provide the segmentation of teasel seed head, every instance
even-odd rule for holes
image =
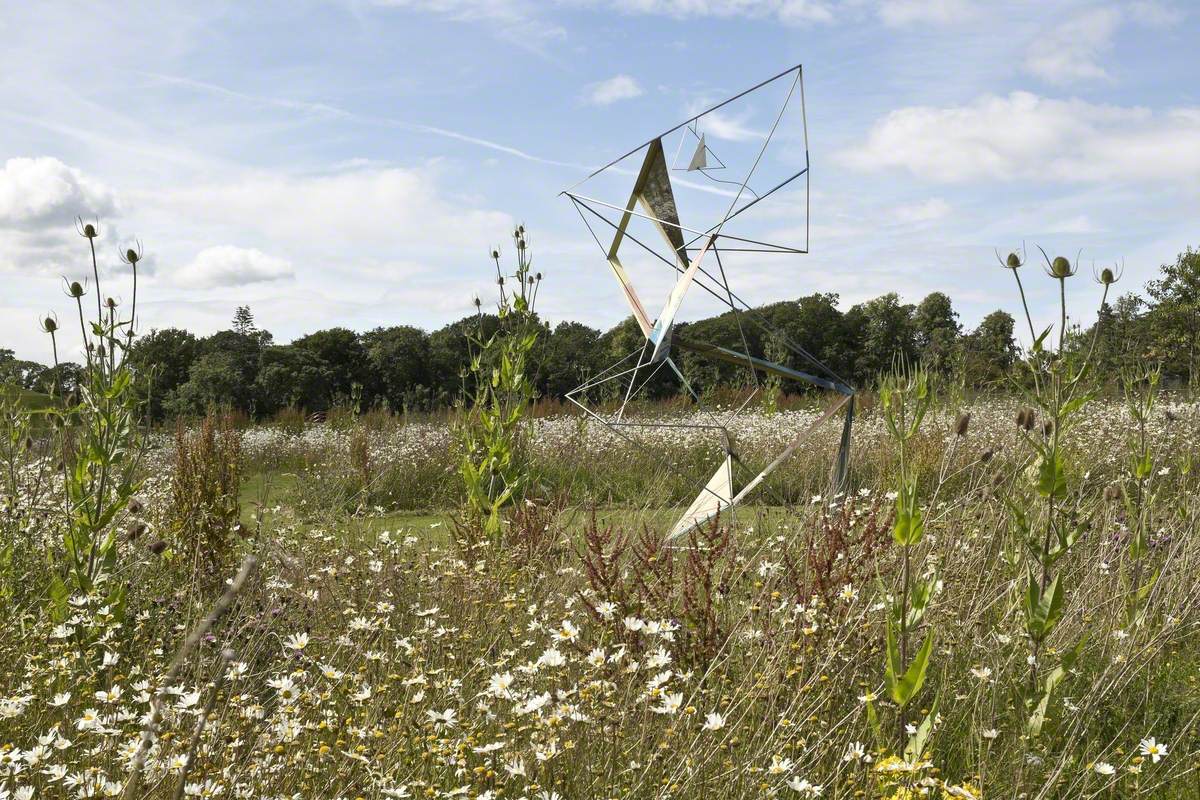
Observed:
[[[966,435],[969,429],[970,423],[970,413],[964,412],[958,415],[955,424],[955,432],[957,436],[961,437]]]
[[[990,448],[985,450],[980,454],[979,459],[981,463],[988,463],[992,459],[994,455],[994,451]]]
[[[146,546],[154,555],[161,555],[167,547],[167,543],[161,539],[157,539]]]
[[[1014,270],[1020,268],[1023,264],[1018,254],[1014,252],[1010,252],[1006,259],[1005,266],[1010,269]]]
[[[141,513],[144,509],[144,505],[140,499],[133,497],[128,502],[127,509],[130,514],[137,515]]]
[[[1121,488],[1116,484],[1110,484],[1105,489],[1104,494],[1104,498],[1110,502],[1114,502],[1120,499],[1122,495]]]
[[[130,542],[136,541],[141,535],[147,531],[148,527],[146,523],[140,520],[135,520],[128,525],[127,532],[127,537]]]
[[[58,327],[56,319],[52,316],[47,316],[42,320],[41,325],[43,331],[50,334],[54,334]]]
[[[1053,420],[1047,420],[1043,423],[1042,430],[1043,434],[1046,438],[1050,438],[1054,431],[1054,424]]]
[[[1053,259],[1050,266],[1050,275],[1060,281],[1075,275],[1076,269],[1069,260],[1062,256],[1058,256]]]

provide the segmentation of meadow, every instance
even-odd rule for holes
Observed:
[[[109,579],[126,587],[117,611],[102,591],[71,595],[65,615],[44,597],[45,553],[58,549],[53,455],[32,442],[10,457],[21,460],[7,532],[12,538],[0,649],[0,797],[120,797],[139,770],[134,796],[279,798],[518,797],[1193,797],[1200,754],[1200,552],[1194,455],[1200,436],[1200,405],[1163,397],[1145,424],[1155,470],[1142,487],[1154,497],[1147,549],[1138,556],[1149,590],[1130,588],[1132,520],[1112,487],[1124,480],[1136,421],[1119,399],[1089,403],[1067,446],[1070,512],[1088,524],[1057,567],[1067,590],[1034,669],[1039,687],[1067,650],[1074,653],[1032,730],[1024,547],[998,487],[1030,470],[1015,402],[989,397],[961,407],[935,403],[907,450],[925,502],[924,537],[911,554],[915,574],[931,581],[920,627],[935,632],[926,673],[911,705],[898,706],[886,689],[887,609],[901,588],[903,550],[892,536],[898,454],[879,404],[866,403],[854,438],[852,485],[843,495],[826,495],[833,427],[788,466],[762,501],[668,546],[661,537],[672,506],[686,502],[688,481],[663,470],[643,469],[604,428],[567,415],[528,419],[534,489],[506,520],[500,543],[471,540],[456,491],[454,435],[447,421],[371,415],[247,427],[217,415],[197,427],[147,440],[138,491],[120,511],[120,562]],[[736,434],[750,449],[775,447],[815,412],[800,409],[747,415]],[[664,435],[660,446],[685,473],[715,455],[685,436]],[[223,483],[234,496],[193,496],[191,522],[179,519],[186,493]],[[159,735],[143,738],[153,714]]]

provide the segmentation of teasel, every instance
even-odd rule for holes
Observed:
[[[137,281],[138,277],[137,266],[142,259],[142,245],[140,240],[135,240],[135,247],[126,249],[122,257],[123,262],[130,265],[132,272],[132,294],[129,323],[129,329],[127,333],[127,338],[130,342],[134,335],[135,322],[137,303]]]
[[[98,266],[96,257],[94,241],[99,235],[99,228],[98,223],[83,223],[82,218],[77,216],[76,221],[79,234],[88,240],[92,259],[93,275],[96,287],[97,295],[97,312],[98,320],[102,318],[101,300],[99,291],[100,285],[98,274]]]
[[[959,437],[963,437],[968,433],[971,419],[969,412],[962,412],[957,417],[955,424],[955,434]]]
[[[140,536],[148,530],[148,526],[143,520],[135,520],[130,523],[127,529],[127,537],[128,541],[133,542],[137,540]]]

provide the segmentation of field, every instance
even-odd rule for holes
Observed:
[[[657,444],[675,470],[645,463],[602,428],[565,415],[526,419],[530,490],[504,518],[502,536],[490,542],[465,518],[454,431],[446,421],[375,414],[333,416],[323,424],[239,426],[231,419],[150,437],[134,499],[118,512],[120,564],[90,595],[75,591],[63,607],[46,595],[46,553],[60,549],[52,452],[25,448],[5,531],[10,536],[0,652],[0,797],[178,796],[255,798],[996,797],[1196,797],[1200,762],[1200,501],[1193,459],[1200,439],[1200,406],[1163,396],[1144,425],[1154,470],[1137,484],[1150,502],[1148,526],[1112,488],[1125,482],[1140,428],[1119,399],[1093,400],[1063,439],[1066,509],[1080,530],[1054,568],[1061,587],[1046,636],[1032,634],[1025,603],[1031,562],[1010,505],[1017,485],[1039,469],[1024,447],[1016,402],[988,397],[963,407],[938,402],[900,455],[879,402],[864,402],[855,432],[849,488],[830,497],[829,469],[838,429],[829,425],[744,508],[668,545],[663,535],[718,452],[686,435],[664,434]],[[748,415],[733,432],[747,452],[773,452],[816,413],[799,409]],[[929,587],[898,670],[888,669],[888,611],[911,583]],[[925,511],[920,541],[901,547],[895,533],[897,480],[911,474]],[[926,668],[901,703],[892,692],[927,636]],[[1130,547],[1144,528],[1146,548]],[[143,736],[153,716],[159,735]]]

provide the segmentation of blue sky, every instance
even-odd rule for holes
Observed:
[[[206,333],[225,326],[237,305],[247,303],[281,342],[322,326],[439,325],[468,313],[474,294],[491,292],[487,253],[518,220],[530,227],[537,267],[546,275],[540,308],[551,321],[572,317],[604,328],[628,313],[599,253],[562,191],[595,167],[688,116],[698,105],[738,90],[795,63],[803,62],[812,168],[811,254],[743,265],[729,279],[745,298],[757,304],[819,291],[839,292],[844,306],[891,290],[914,302],[933,289],[950,293],[966,325],[1018,299],[993,254],[1024,243],[1082,258],[1084,268],[1073,287],[1081,322],[1090,315],[1097,287],[1085,276],[1092,265],[1125,264],[1124,290],[1135,290],[1184,247],[1200,243],[1200,99],[1200,11],[1183,2],[976,2],[972,0],[412,0],[318,2],[9,4],[0,13],[0,283],[1,345],[43,360],[48,352],[35,320],[48,310],[68,311],[59,276],[85,274],[84,243],[73,234],[73,215],[100,216],[107,294],[128,295],[116,253],[136,236],[144,244],[148,276],[139,288],[141,328],[181,325]],[[781,230],[803,224],[802,207],[781,196],[774,223]],[[1053,298],[1049,282],[1034,279],[1033,305],[1045,315]],[[667,290],[669,275],[646,277],[646,295]],[[713,310],[698,300],[683,307],[683,318]]]

